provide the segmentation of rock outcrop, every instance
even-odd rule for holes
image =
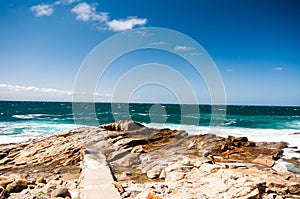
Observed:
[[[0,145],[0,198],[49,198],[53,197],[76,198],[80,193],[82,187],[80,173],[85,154],[97,161],[101,157],[105,157],[115,180],[114,185],[123,198],[250,198],[295,198],[300,197],[300,177],[289,171],[279,160],[287,143],[257,143],[250,141],[245,137],[237,137],[229,136],[225,138],[211,134],[189,135],[184,131],[165,129],[158,129],[148,128],[138,123],[131,121],[121,121],[110,124],[103,125],[99,127],[82,127],[69,131],[28,141],[23,143],[4,145]]]

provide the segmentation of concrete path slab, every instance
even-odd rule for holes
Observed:
[[[84,156],[84,165],[82,173],[83,177],[81,198],[84,199],[120,199],[122,198],[112,182],[114,182],[112,174],[105,157],[103,154],[96,153],[86,149]]]

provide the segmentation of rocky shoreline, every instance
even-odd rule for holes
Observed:
[[[34,198],[38,199],[55,198],[88,198],[84,193],[86,182],[86,168],[84,164],[87,154],[96,161],[103,157],[113,181],[114,188],[118,190],[120,198],[158,199],[163,198],[263,198],[269,199],[292,198],[300,198],[300,176],[290,172],[280,161],[284,149],[288,144],[284,142],[268,143],[257,143],[250,141],[245,137],[237,137],[229,136],[225,138],[211,134],[189,135],[184,131],[165,129],[152,129],[132,121],[120,121],[111,124],[103,125],[99,127],[81,127],[76,129],[15,144],[0,145],[0,198]],[[100,193],[93,198],[102,198]],[[294,159],[294,163],[299,163],[299,159]]]

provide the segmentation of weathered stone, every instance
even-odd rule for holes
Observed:
[[[271,167],[274,165],[275,161],[275,160],[269,157],[259,157],[255,159],[254,158],[253,163],[256,163],[264,166]]]
[[[22,189],[27,187],[27,180],[25,179],[19,179],[15,181],[19,186],[21,189],[22,187]]]
[[[205,163],[201,165],[199,169],[200,171],[208,173],[214,172],[220,168],[220,166],[213,164],[212,164]]]
[[[144,127],[144,126],[139,123],[133,121],[127,120],[125,121],[121,121],[115,122],[110,124],[102,125],[100,127],[110,131],[132,131],[137,130]]]
[[[260,193],[258,188],[255,189],[250,193],[245,196],[245,198],[250,199],[256,199],[260,198]]]
[[[52,192],[52,191],[56,189],[56,186],[51,185],[47,184],[43,186],[41,190],[42,192],[50,196]]]
[[[55,179],[51,180],[46,184],[53,186],[57,186],[62,185],[63,181],[61,180],[53,180]]]
[[[144,191],[136,195],[135,199],[148,199],[148,194],[149,196],[150,191]]]
[[[272,167],[273,170],[279,173],[288,173],[288,170],[286,166],[282,164],[275,162],[275,163]]]
[[[147,197],[147,199],[162,199],[162,198],[150,192]]]
[[[289,193],[294,194],[300,194],[300,184],[292,184],[294,185],[289,185],[288,187]]]
[[[34,195],[33,198],[34,199],[50,199],[50,196],[42,193],[38,193]]]
[[[52,198],[57,197],[64,197],[62,198],[70,197],[71,199],[71,196],[67,188],[64,187],[60,187],[52,191],[51,196]]]
[[[125,191],[121,184],[118,182],[114,182],[114,186],[117,188],[120,193],[123,193]]]
[[[143,146],[139,145],[137,146],[135,146],[131,151],[131,153],[145,153],[146,152],[143,148]]]
[[[46,184],[46,180],[42,177],[40,179],[39,177],[36,181],[37,185],[38,183],[42,183]]]
[[[5,187],[9,184],[13,182],[12,180],[2,180],[1,182],[0,180],[0,185],[1,187]]]
[[[165,179],[167,174],[166,173],[166,172],[163,168],[159,176],[160,179]]]
[[[161,165],[156,165],[156,166],[147,171],[147,177],[151,179],[158,178],[161,173],[161,171],[162,171],[164,167]]]
[[[183,172],[170,172],[172,173],[167,173],[167,176],[165,180],[167,183],[171,183],[176,182],[183,179],[185,177],[185,173]]]
[[[6,188],[7,192],[12,193],[18,192],[22,190],[21,189],[19,185],[18,186],[17,182],[13,182],[9,184],[6,186]]]

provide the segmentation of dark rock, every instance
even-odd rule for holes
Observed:
[[[288,143],[286,142],[257,142],[256,145],[260,147],[268,148],[273,149],[283,149],[288,147]]]
[[[2,159],[6,157],[8,155],[5,153],[0,153],[0,159]]]
[[[5,187],[0,186],[0,199],[6,198],[7,193],[6,189],[3,188]]]
[[[19,186],[17,182],[13,182],[9,184],[6,186],[6,189],[9,194],[10,193],[15,193],[21,191],[21,187]]]

